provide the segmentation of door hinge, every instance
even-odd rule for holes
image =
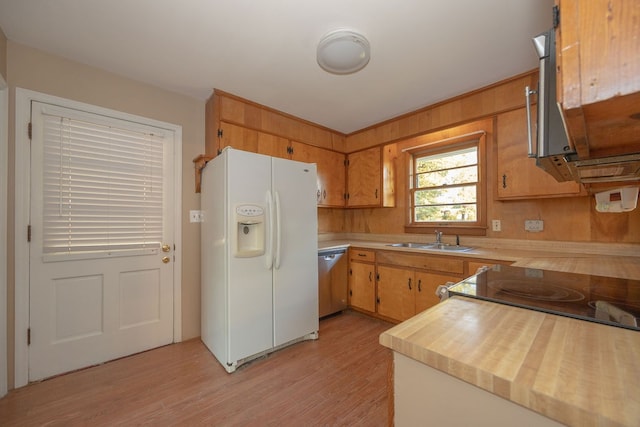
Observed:
[[[29,327],[27,330],[27,345],[30,345],[31,341],[31,330]]]
[[[32,122],[29,122],[28,125],[28,137],[30,141],[32,138]]]
[[[31,240],[31,225],[28,225],[27,228],[27,241],[30,242]]]
[[[219,130],[218,128],[217,135],[220,138],[222,138],[223,134],[223,130],[220,128]]]
[[[560,22],[560,13],[558,5],[554,6],[552,10],[552,14],[553,28],[555,29],[559,26]]]

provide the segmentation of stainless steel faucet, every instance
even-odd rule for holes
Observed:
[[[443,233],[437,230],[435,231],[436,237],[436,243],[441,244],[442,242],[442,235]]]

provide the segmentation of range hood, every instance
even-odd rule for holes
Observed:
[[[595,183],[633,181],[640,181],[640,153],[635,153],[598,158],[580,159],[568,138],[566,128],[561,110],[556,99],[556,50],[555,30],[551,29],[533,38],[533,43],[540,59],[538,87],[536,91],[526,88],[525,93],[528,118],[529,156],[536,159],[536,165],[554,177],[558,182],[573,181],[580,183]],[[530,108],[530,94],[538,94],[536,139],[535,148],[532,139],[532,132]]]
[[[573,179],[578,182],[585,183],[611,182],[632,181],[640,181],[640,153],[635,153],[626,155],[607,157],[594,159],[576,160],[567,159],[567,167]]]

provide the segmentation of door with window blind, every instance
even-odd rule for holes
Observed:
[[[37,380],[164,345],[173,342],[173,160],[174,132],[143,124],[33,101],[32,108],[31,174],[30,311],[29,381]]]

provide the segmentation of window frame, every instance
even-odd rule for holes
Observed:
[[[486,130],[462,135],[456,134],[448,138],[437,140],[406,149],[407,173],[405,177],[405,186],[407,198],[405,233],[432,233],[437,230],[443,231],[447,234],[470,235],[486,235],[487,224],[486,213],[488,203],[486,173],[487,168],[486,149]],[[413,214],[415,209],[414,202],[414,168],[416,156],[432,155],[455,151],[472,146],[477,146],[478,164],[478,180],[476,185],[477,197],[476,201],[477,217],[474,222],[451,221],[415,222]]]

